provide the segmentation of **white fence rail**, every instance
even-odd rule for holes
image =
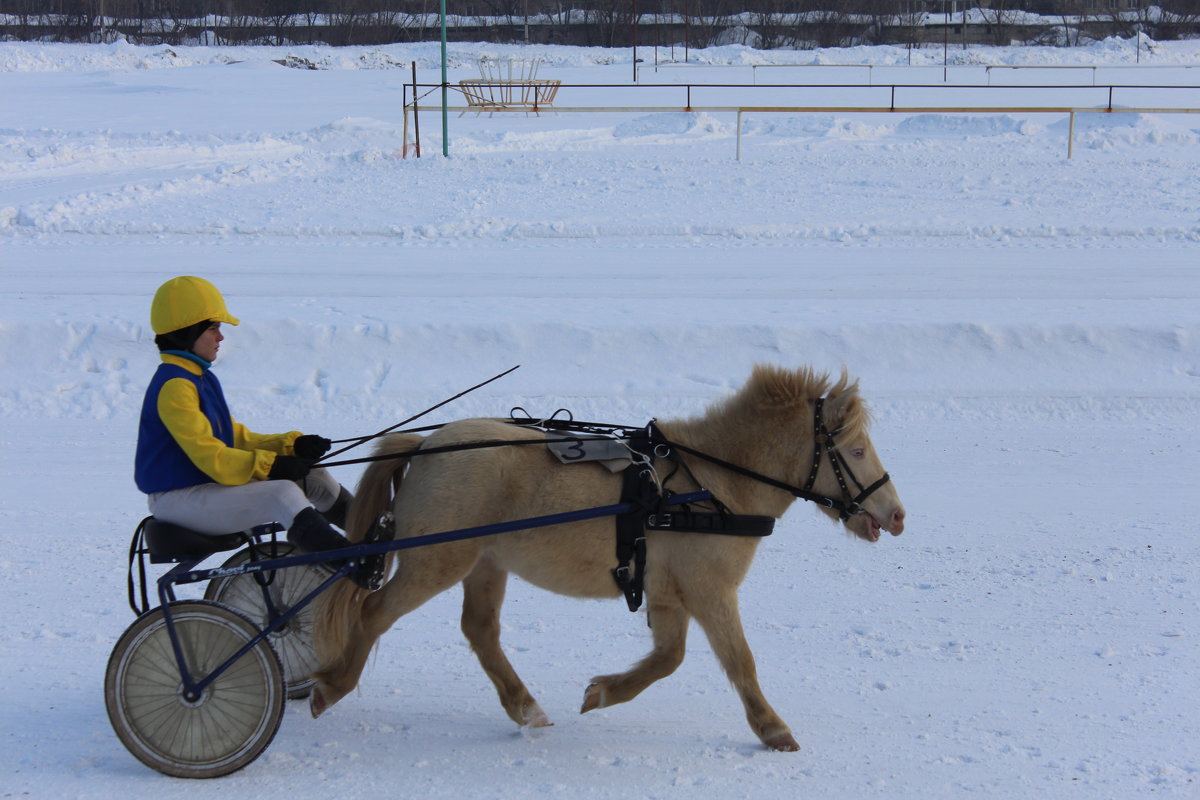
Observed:
[[[1067,158],[1073,157],[1076,116],[1082,114],[1200,114],[1200,108],[1118,108],[1108,109],[1089,107],[973,107],[959,106],[929,107],[811,106],[641,106],[615,107],[568,107],[552,106],[542,110],[558,113],[612,113],[635,114],[695,112],[736,114],[736,160],[741,160],[743,148],[742,141],[742,122],[745,114],[785,113],[798,114],[823,113],[859,114],[887,113],[912,114],[943,113],[984,114],[1000,113],[1011,114],[1068,114]],[[404,113],[404,138],[403,153],[406,158],[413,145],[409,143],[407,134],[410,108],[414,115],[419,111],[428,113],[442,110],[439,104],[417,107],[406,107]],[[477,106],[448,106],[446,112],[460,113],[479,111]],[[491,112],[529,112],[529,107],[491,108]]]
[[[742,120],[746,114],[802,114],[825,113],[854,114],[1055,114],[1068,115],[1067,158],[1073,157],[1076,116],[1083,114],[1200,114],[1200,85],[1173,83],[1143,84],[994,84],[964,85],[897,83],[884,85],[854,84],[563,84],[557,88],[572,98],[571,106],[518,105],[489,108],[492,112],[616,113],[627,114],[678,112],[733,113],[737,116],[736,157],[742,159]],[[406,95],[404,114],[404,155],[409,152],[408,132],[409,108]],[[441,84],[419,85],[412,83],[413,97],[421,97],[422,91],[440,88]],[[612,103],[614,96],[628,98],[635,92],[644,104]],[[446,108],[447,112],[479,111],[478,103]],[[421,105],[419,111],[441,110],[441,105]],[[418,109],[415,101],[411,107],[415,115]]]
[[[670,63],[656,65],[638,64],[637,81],[641,85],[718,83],[729,84],[748,83],[755,86],[788,85],[857,85],[868,86],[900,84],[982,86],[1094,86],[1116,84],[1147,86],[1182,86],[1200,82],[1200,64],[1160,65],[948,65],[802,64],[706,65]]]

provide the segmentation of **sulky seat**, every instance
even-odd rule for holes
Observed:
[[[194,564],[215,553],[233,550],[253,543],[263,537],[285,529],[277,523],[259,525],[250,530],[214,535],[201,533],[192,529],[160,520],[150,516],[143,519],[136,528],[129,550],[128,591],[130,606],[138,616],[149,610],[145,559],[152,564]]]
[[[144,522],[145,545],[152,563],[158,564],[200,559],[212,554],[234,549],[247,543],[249,537],[242,532],[214,535],[200,533],[189,528],[149,517]]]

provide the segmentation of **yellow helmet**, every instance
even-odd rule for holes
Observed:
[[[154,297],[151,308],[151,325],[155,334],[163,334],[182,329],[206,320],[238,325],[240,321],[229,313],[221,294],[211,282],[195,276],[181,276],[172,279],[160,286]]]

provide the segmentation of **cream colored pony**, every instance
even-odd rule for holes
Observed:
[[[316,641],[321,665],[310,708],[316,717],[355,688],[372,646],[398,619],[459,582],[464,586],[462,629],[511,718],[521,726],[547,726],[551,722],[519,678],[501,648],[499,615],[509,572],[549,591],[577,597],[602,598],[619,596],[611,571],[616,564],[614,518],[598,519],[410,549],[394,557],[395,573],[379,591],[368,595],[344,580],[319,599]],[[410,459],[374,462],[360,481],[349,526],[351,540],[360,540],[369,522],[386,509],[393,485],[397,539],[618,503],[622,478],[595,464],[563,466],[542,446],[511,446],[453,452]],[[770,749],[798,750],[793,734],[764,698],[739,617],[737,591],[759,545],[756,538],[654,531],[648,533],[645,590],[653,636],[653,651],[628,671],[593,678],[585,691],[582,712],[629,701],[654,682],[672,673],[682,662],[689,619],[696,619],[742,700],[751,729]],[[885,473],[868,436],[868,416],[857,390],[844,373],[835,384],[809,369],[789,370],[759,366],[740,391],[695,419],[661,422],[659,428],[670,440],[796,486],[806,479],[813,460],[814,401],[824,395],[824,422],[836,433],[837,448],[865,486]],[[686,454],[682,459],[700,487],[682,469],[668,488],[677,493],[707,488],[734,513],[781,517],[794,501],[794,495]],[[476,419],[450,423],[427,438],[397,434],[381,442],[380,454],[459,443],[544,437],[543,433],[494,420]],[[864,539],[876,542],[881,528],[899,536],[906,515],[892,483],[886,483],[862,502],[864,511],[843,521],[847,530]],[[824,460],[812,489],[829,497],[842,497],[833,469]]]

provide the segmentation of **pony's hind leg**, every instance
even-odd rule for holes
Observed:
[[[520,726],[543,727],[553,724],[518,676],[500,646],[500,610],[505,596],[507,573],[486,560],[481,560],[463,581],[464,597],[461,625],[462,630],[486,673],[496,687],[502,705],[511,719]]]
[[[381,589],[364,597],[356,612],[351,614],[344,649],[313,674],[319,680],[310,698],[310,711],[315,718],[355,688],[376,642],[397,620],[460,581],[469,573],[480,551],[477,542],[459,542],[416,548],[406,551],[395,574]]]
[[[654,644],[653,650],[633,668],[623,673],[594,677],[585,692],[581,713],[629,701],[635,697],[651,684],[673,673],[682,662],[684,657],[689,616],[679,603],[661,604],[651,602],[648,609]]]

